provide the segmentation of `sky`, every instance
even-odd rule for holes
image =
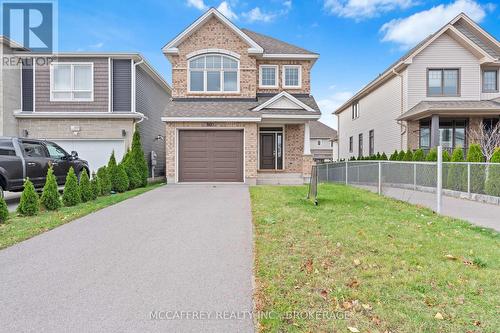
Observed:
[[[418,42],[441,27],[461,12],[465,12],[496,38],[500,40],[500,2],[496,0],[483,1],[475,0],[438,1],[430,0],[275,0],[255,1],[233,0],[148,0],[134,1],[112,0],[58,0],[58,34],[60,51],[129,51],[140,52],[167,81],[171,84],[171,66],[160,49],[195,20],[210,7],[216,7],[238,26],[268,35],[321,54],[312,71],[312,94],[320,106],[322,113],[321,121],[336,128],[336,120],[331,114],[334,110]]]

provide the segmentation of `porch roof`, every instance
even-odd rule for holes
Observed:
[[[271,99],[275,95],[259,95],[255,98],[177,98],[172,100],[167,103],[163,119],[167,121],[171,118],[175,119],[180,118],[207,118],[208,121],[211,118],[234,118],[236,122],[240,118],[261,118],[267,115],[280,116],[285,119],[288,116],[320,116],[321,114],[318,106],[313,96],[309,95],[292,95],[298,100],[314,110],[310,111],[303,109],[288,109],[266,108],[256,111],[253,109]]]
[[[400,116],[395,120],[402,120],[406,121],[411,120],[418,120],[429,116],[435,114],[450,116],[475,116],[500,115],[500,101],[496,100],[482,100],[478,101],[456,100],[452,101],[422,101]]]

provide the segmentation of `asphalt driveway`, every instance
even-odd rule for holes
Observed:
[[[80,219],[4,250],[0,252],[0,331],[17,332],[35,331],[40,332],[149,332],[153,331],[190,332],[253,332],[253,324],[249,314],[252,310],[252,231],[249,193],[246,186],[175,185],[162,187]]]

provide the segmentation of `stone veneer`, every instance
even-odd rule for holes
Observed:
[[[245,155],[245,182],[251,185],[256,183],[258,167],[258,127],[257,123],[235,122],[217,122],[213,123],[199,122],[170,122],[166,124],[166,134],[165,141],[167,154],[166,155],[166,171],[167,181],[174,184],[176,180],[176,168],[177,140],[176,130],[182,128],[193,128],[206,129],[225,128],[244,129]],[[303,155],[304,131],[304,124],[285,125],[284,172],[295,173],[301,173],[306,178],[310,176],[311,167],[313,163],[312,155]]]
[[[130,145],[134,128],[134,121],[130,119],[18,119],[18,135],[22,137],[25,129],[29,132],[28,138],[64,139],[125,139],[127,147]],[[71,130],[71,126],[80,126],[80,132],[76,136]],[[126,138],[122,136],[122,129],[126,130]]]

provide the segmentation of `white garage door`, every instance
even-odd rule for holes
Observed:
[[[113,150],[114,150],[117,162],[120,162],[123,157],[125,150],[125,145],[124,140],[57,140],[51,140],[59,145],[69,153],[72,151],[76,151],[81,159],[88,161],[91,172],[96,171],[100,167],[106,165]]]

